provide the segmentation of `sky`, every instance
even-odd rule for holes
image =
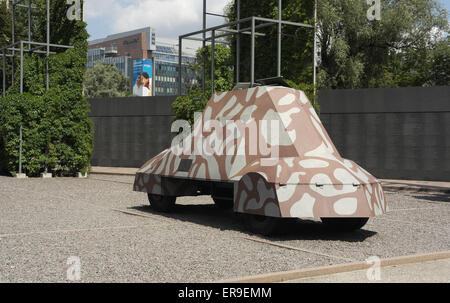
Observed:
[[[203,0],[93,0],[85,0],[84,13],[85,20],[88,24],[87,29],[90,36],[89,40],[101,38],[111,34],[127,31],[150,26],[156,30],[157,38],[161,38],[178,39],[179,35],[199,30],[202,28],[202,24]],[[233,0],[207,0],[207,12],[223,14],[223,9],[227,3]],[[224,23],[224,19],[219,17],[208,16],[207,23],[208,27]]]
[[[84,14],[85,20],[88,24],[87,29],[90,35],[90,40],[106,37],[106,35],[132,30],[149,26],[156,29],[157,38],[177,39],[179,35],[199,30],[202,28],[202,8],[203,0],[85,0]],[[226,4],[234,0],[207,0],[207,12],[223,14],[223,10]],[[207,27],[222,24],[224,20],[223,18],[208,16],[207,23]],[[450,0],[438,0],[438,2],[450,12]]]

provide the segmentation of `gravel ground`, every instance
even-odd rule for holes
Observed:
[[[298,279],[294,280],[286,281],[286,283],[375,283],[450,283],[450,259],[442,259],[444,260],[439,260],[417,263],[383,267],[381,268],[380,273],[379,280],[369,280],[367,277],[367,270],[361,270],[357,271],[340,273],[322,276]]]
[[[175,212],[171,214],[158,214],[150,208],[145,194],[131,191],[133,176],[120,176],[94,175],[87,179],[59,178],[50,180],[36,179],[19,180],[0,176],[0,282],[66,282],[68,268],[73,268],[67,260],[72,256],[78,257],[81,262],[81,282],[206,282],[272,272],[315,267],[364,260],[370,256],[389,257],[450,250],[450,196],[435,194],[421,194],[402,192],[385,192],[392,211],[384,216],[372,219],[362,230],[351,233],[334,233],[325,229],[320,222],[295,220],[286,222],[278,236],[267,238],[247,233],[243,228],[238,216],[229,211],[216,210],[210,197],[196,197],[178,198]],[[130,215],[120,211],[137,213],[141,216]]]

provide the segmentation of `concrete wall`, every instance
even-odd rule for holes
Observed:
[[[353,160],[379,178],[446,181],[450,181],[450,86],[443,87],[384,89],[367,89],[322,91],[318,99],[321,106],[321,119],[333,141],[343,157]]]
[[[450,87],[446,87],[344,90],[322,91],[319,97],[321,108],[321,119],[336,146],[343,157],[354,160],[378,178],[450,181]],[[94,150],[92,165],[97,166],[126,167],[139,167],[146,161],[170,146],[173,137],[170,128],[174,115],[171,111],[171,105],[176,97],[130,97],[132,98],[91,99],[91,116],[94,122]]]
[[[171,105],[176,97],[164,97],[137,97],[102,99],[89,99],[91,106],[91,116],[94,126],[94,150],[91,165],[96,166],[121,167],[139,167],[145,162],[162,151],[164,149],[170,147],[172,139],[170,129],[174,115],[171,110]]]

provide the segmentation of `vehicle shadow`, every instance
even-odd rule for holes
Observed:
[[[312,240],[342,241],[349,242],[361,242],[378,233],[372,231],[363,229],[351,232],[340,232],[329,229],[326,225],[316,221],[296,219],[283,219],[282,223],[275,234],[269,237],[254,234],[246,230],[244,222],[245,215],[234,213],[233,210],[223,210],[218,208],[213,204],[203,204],[181,205],[177,204],[172,212],[168,213],[163,213],[153,210],[151,206],[147,205],[129,207],[129,210],[155,215],[214,228],[221,230],[231,230],[273,241]]]

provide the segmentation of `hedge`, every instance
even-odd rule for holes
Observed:
[[[76,102],[69,111],[66,104],[71,99],[56,89],[51,89],[42,96],[38,96],[27,93],[21,94],[9,94],[4,98],[0,98],[0,170],[13,174],[18,171],[19,163],[19,132],[21,124],[23,134],[22,165],[23,171],[30,176],[36,176],[45,171],[53,171],[58,174],[67,173],[73,173],[78,171],[85,172],[89,169],[90,158],[92,151],[92,137],[90,120],[85,118],[88,107],[88,102]]]

